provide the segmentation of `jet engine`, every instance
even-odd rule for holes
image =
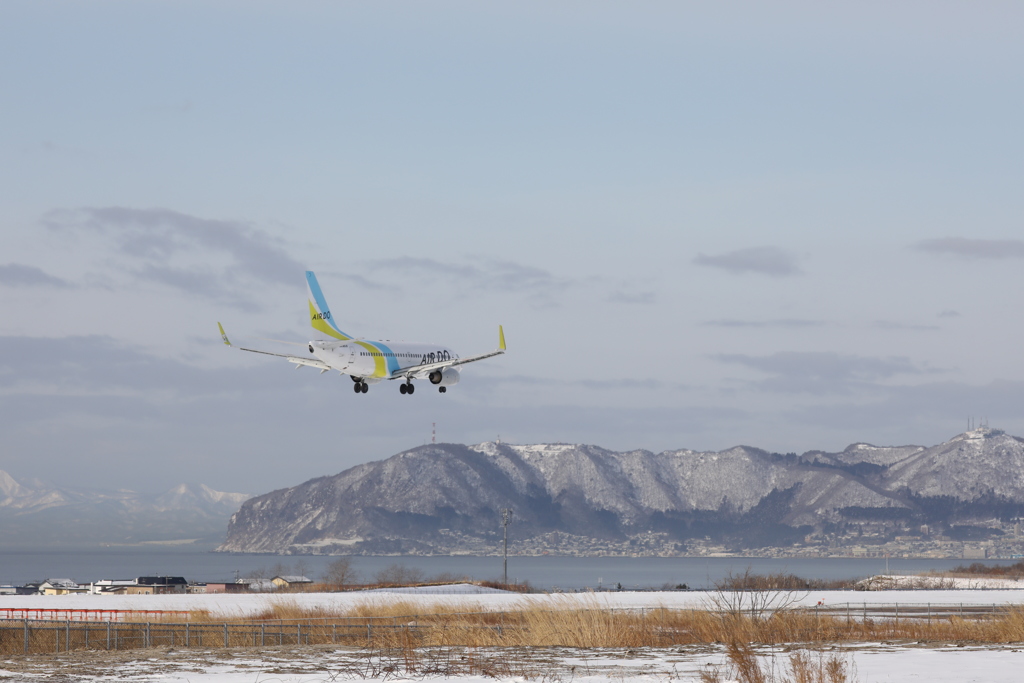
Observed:
[[[429,381],[434,385],[441,387],[453,386],[459,382],[460,378],[460,374],[458,370],[452,367],[448,367],[441,370],[435,370],[428,375]]]

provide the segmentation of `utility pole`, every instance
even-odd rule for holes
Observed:
[[[502,523],[503,529],[503,584],[507,587],[508,585],[507,574],[507,528],[511,520],[513,512],[512,508],[506,508],[501,510]]]

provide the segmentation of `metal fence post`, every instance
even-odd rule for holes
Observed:
[[[29,624],[28,619],[25,619],[24,624],[24,654],[28,654],[29,650],[29,641],[30,637]]]
[[[226,649],[229,645],[229,637],[228,624],[224,622],[224,646]]]
[[[111,637],[111,623],[109,620],[106,625],[106,650],[110,651]]]
[[[144,639],[146,648],[150,647],[151,643],[150,636],[150,622],[146,622]]]
[[[190,647],[190,622],[186,621],[186,631],[185,648]]]
[[[260,643],[261,647],[265,645],[265,622],[263,622],[262,624],[261,622]]]

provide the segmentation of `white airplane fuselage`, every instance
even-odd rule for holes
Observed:
[[[461,358],[450,349],[439,345],[358,339],[342,331],[336,324],[313,272],[307,271],[306,276],[309,292],[308,308],[311,327],[328,338],[308,341],[307,348],[311,356],[288,354],[253,348],[237,347],[241,350],[284,358],[297,367],[314,367],[322,373],[334,370],[351,377],[354,382],[353,388],[356,393],[366,393],[369,385],[385,380],[401,380],[399,389],[402,394],[412,394],[416,390],[412,380],[427,380],[442,393],[460,381],[460,366],[506,353],[505,339],[502,327],[498,326],[499,347],[493,351]],[[217,323],[224,345],[232,346],[222,325]]]
[[[309,342],[309,349],[313,356],[333,369],[372,384],[401,374],[401,369],[432,363],[454,360],[460,358],[451,349],[436,345],[417,343],[357,340],[340,341],[332,340],[315,340]]]

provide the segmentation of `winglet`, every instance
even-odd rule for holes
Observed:
[[[505,352],[506,348],[506,344],[502,326],[499,324],[499,349]]]
[[[218,321],[218,327],[224,344],[229,346],[233,346],[232,345],[227,336],[221,323]]]

